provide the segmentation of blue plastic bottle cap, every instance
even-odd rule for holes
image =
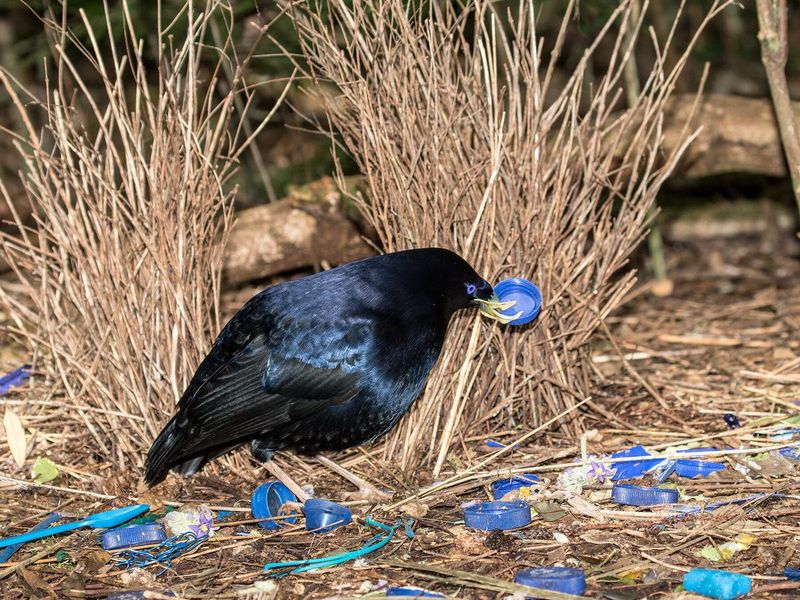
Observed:
[[[467,507],[464,511],[465,525],[470,528],[484,530],[503,530],[523,527],[531,522],[531,510],[526,501],[518,501],[509,502],[497,501],[477,504]]]
[[[580,569],[567,567],[543,567],[539,568],[526,569],[516,573],[515,582],[522,585],[552,591],[575,595],[583,595],[586,588],[586,581],[584,572]]]
[[[678,476],[686,478],[695,478],[706,477],[715,472],[725,470],[725,465],[718,463],[706,461],[683,459],[676,461],[675,472]]]
[[[666,489],[651,487],[636,486],[628,484],[615,484],[612,488],[612,499],[619,504],[635,506],[642,506],[668,504],[673,504],[677,502],[679,498],[679,492],[675,489]]]
[[[352,511],[348,508],[334,502],[326,500],[312,498],[306,501],[304,505],[304,511],[306,519],[306,529],[315,533],[324,533],[348,524],[352,521]]]
[[[497,480],[491,484],[493,495],[496,500],[500,500],[508,493],[519,489],[536,485],[540,480],[539,476],[535,474],[519,474],[506,479]]]
[[[738,573],[708,569],[693,569],[685,574],[683,584],[686,591],[721,600],[733,600],[750,592],[752,585],[750,578]]]
[[[101,536],[101,543],[103,548],[108,551],[135,546],[154,544],[164,541],[167,537],[164,527],[161,523],[152,522],[143,524],[133,525],[107,530]]]
[[[297,502],[297,497],[290,491],[286,485],[278,481],[269,481],[259,486],[253,493],[251,499],[251,511],[255,519],[266,519],[284,516],[282,512],[283,505],[288,502]],[[297,520],[296,515],[292,517],[258,522],[259,526],[265,529],[274,530],[286,524],[294,524]]]
[[[494,291],[502,302],[515,301],[515,305],[500,314],[513,315],[521,311],[523,315],[507,324],[511,325],[524,325],[536,319],[541,309],[542,301],[541,293],[535,285],[526,279],[518,278],[510,278],[497,283],[494,287]]]
[[[446,596],[442,594],[418,588],[406,586],[401,587],[392,587],[386,590],[386,597],[400,597],[423,598],[446,598]]]

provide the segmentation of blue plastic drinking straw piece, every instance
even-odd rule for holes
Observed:
[[[46,517],[46,518],[29,530],[29,532],[41,531],[64,517],[56,513],[52,513]],[[20,542],[9,546],[0,553],[0,563],[6,563],[24,544],[24,542]]]
[[[111,510],[92,515],[81,520],[37,531],[32,531],[16,536],[0,540],[0,548],[2,548],[43,538],[88,526],[95,529],[101,529],[118,526],[148,511],[150,507],[145,504],[140,504]]]
[[[300,573],[333,566],[355,559],[380,549],[386,545],[393,537],[398,528],[405,525],[406,536],[413,537],[413,531],[410,536],[409,526],[401,520],[390,526],[383,524],[368,517],[364,520],[368,525],[382,529],[384,533],[379,533],[372,538],[360,549],[331,556],[303,560],[267,563],[263,569],[267,571],[274,569],[292,567],[299,567],[292,570],[291,573]],[[282,573],[275,576],[282,576],[286,573]]]

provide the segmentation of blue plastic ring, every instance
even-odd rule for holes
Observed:
[[[669,489],[637,486],[628,484],[615,484],[612,488],[612,499],[619,504],[635,506],[643,506],[669,504],[673,504],[677,502],[679,498],[679,492],[675,489]]]

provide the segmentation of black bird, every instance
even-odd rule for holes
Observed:
[[[490,317],[505,322],[514,318],[498,314],[508,305],[500,304],[491,287],[461,256],[442,248],[400,251],[350,263],[305,278],[271,286],[250,299],[225,326],[191,380],[178,405],[178,409],[153,444],[147,456],[145,480],[151,486],[163,480],[170,469],[185,476],[195,473],[210,461],[248,442],[258,461],[269,461],[275,451],[289,449],[307,455],[340,450],[369,442],[388,432],[413,405],[441,351],[450,319],[457,310],[475,306]]]

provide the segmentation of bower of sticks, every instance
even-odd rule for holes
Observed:
[[[800,75],[791,51],[800,36],[786,24],[785,2],[761,0],[742,18],[738,3],[716,0],[692,5],[626,0],[598,8],[581,2],[411,2],[399,0],[280,2],[248,12],[226,1],[159,3],[153,15],[127,0],[115,7],[58,7],[35,15],[45,43],[35,79],[20,76],[20,60],[0,59],[0,217],[0,411],[0,538],[135,505],[147,507],[121,524],[164,526],[166,538],[107,548],[108,527],[86,525],[0,550],[0,593],[3,598],[379,598],[395,596],[465,598],[578,598],[580,593],[527,585],[519,573],[545,566],[581,571],[588,598],[701,598],[684,580],[696,568],[742,575],[752,598],[793,598],[800,589],[800,184],[800,148],[785,133],[800,130]],[[145,456],[220,329],[248,299],[265,287],[384,252],[433,246],[455,249],[491,283],[519,275],[537,284],[544,302],[537,320],[520,328],[493,323],[470,311],[453,318],[442,353],[413,409],[384,438],[332,457],[389,495],[382,501],[349,500],[353,485],[316,460],[281,451],[273,462],[315,497],[333,501],[353,515],[328,532],[310,531],[296,505],[270,517],[254,514],[253,493],[273,476],[246,451],[236,450],[187,479],[173,475],[151,489],[142,480]],[[764,61],[756,65],[764,93],[744,93],[699,58],[718,33],[752,35]],[[495,500],[524,506],[531,519],[517,526],[483,529],[467,522],[470,509]],[[619,495],[632,484],[670,499],[636,503]],[[738,598],[710,588],[704,597]]]

